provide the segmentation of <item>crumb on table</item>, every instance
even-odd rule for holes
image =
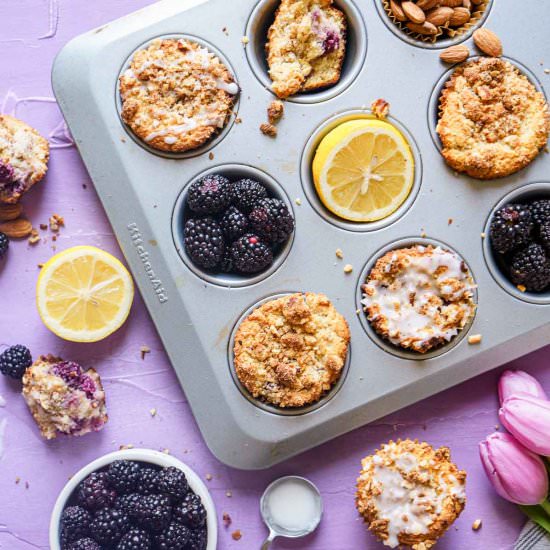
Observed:
[[[269,123],[262,123],[260,126],[260,130],[263,134],[268,136],[271,137],[276,137],[277,135],[277,129],[273,124]]]

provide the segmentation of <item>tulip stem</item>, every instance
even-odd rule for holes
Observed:
[[[544,510],[549,517],[550,515],[550,503],[548,500],[544,500],[544,501],[540,503],[540,505]]]
[[[536,506],[529,506],[521,505],[519,506],[523,513],[528,516],[531,520],[550,533],[550,519],[548,516],[548,507],[547,509],[548,502],[546,501]]]

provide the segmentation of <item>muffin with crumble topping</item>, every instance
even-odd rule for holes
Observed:
[[[339,81],[346,50],[346,37],[347,23],[344,13],[335,7],[332,0],[282,0],[276,13],[275,19],[268,32],[268,41],[266,45],[266,52],[273,92],[280,98],[286,98],[300,92],[308,92],[335,84]]]
[[[415,550],[427,550],[435,545],[438,540],[460,515],[466,503],[465,486],[466,472],[458,469],[452,461],[449,449],[445,447],[435,449],[427,443],[407,439],[389,442],[362,460],[362,470],[357,481],[356,506],[371,532],[385,545],[391,548],[406,547]]]

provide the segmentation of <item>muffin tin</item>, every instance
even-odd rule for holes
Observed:
[[[139,287],[210,449],[223,462],[242,469],[264,468],[547,344],[550,312],[544,300],[529,301],[508,289],[499,277],[482,235],[492,208],[509,193],[525,184],[547,180],[550,159],[543,153],[527,168],[502,180],[482,182],[456,175],[445,164],[430,137],[435,107],[429,98],[440,89],[442,75],[448,71],[432,48],[400,40],[389,30],[377,0],[336,0],[336,4],[346,11],[350,28],[350,46],[341,84],[323,91],[295,97],[285,103],[285,114],[275,139],[260,134],[259,125],[266,121],[266,108],[274,96],[266,86],[266,67],[261,58],[262,36],[277,4],[274,0],[242,0],[229,11],[223,0],[164,0],[79,37],[66,46],[54,63],[53,78],[55,93]],[[155,37],[180,35],[195,37],[224,55],[242,89],[237,114],[243,123],[230,123],[222,135],[197,154],[183,158],[157,154],[131,138],[119,117],[117,78],[132,52]],[[325,292],[350,325],[352,353],[341,381],[315,407],[281,412],[251,398],[232,375],[231,337],[239,318],[253,306],[270,297],[294,291]],[[425,236],[459,252],[471,269],[478,286],[478,310],[468,334],[482,334],[482,344],[470,345],[465,332],[432,356],[392,353],[374,334],[369,337],[362,311],[357,314],[359,289],[369,263],[395,242],[422,242]],[[296,222],[296,233],[268,273],[250,279],[212,278],[190,266],[181,247],[182,204],[187,185],[204,171],[259,170],[274,191],[292,206]],[[317,202],[308,167],[316,144],[336,121],[351,115],[370,116],[368,105],[379,97],[391,103],[391,121],[407,135],[416,161],[416,182],[404,207],[387,219],[371,225],[356,225],[334,218]],[[543,59],[550,63],[550,46],[543,33],[550,23],[550,11],[537,9],[537,3],[523,3],[519,14],[514,0],[500,0],[488,11],[486,25],[503,38],[505,53],[528,69],[530,78],[545,81]],[[530,41],[522,39],[520,28],[530,27]],[[353,264],[353,273],[344,274],[344,264]],[[335,249],[343,249],[344,259],[336,259]]]

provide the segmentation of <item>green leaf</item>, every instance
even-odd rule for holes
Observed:
[[[533,521],[550,533],[550,518],[543,507],[544,506],[538,505],[530,506],[520,505],[519,507],[523,513],[529,517]],[[549,503],[545,503],[547,507]]]

